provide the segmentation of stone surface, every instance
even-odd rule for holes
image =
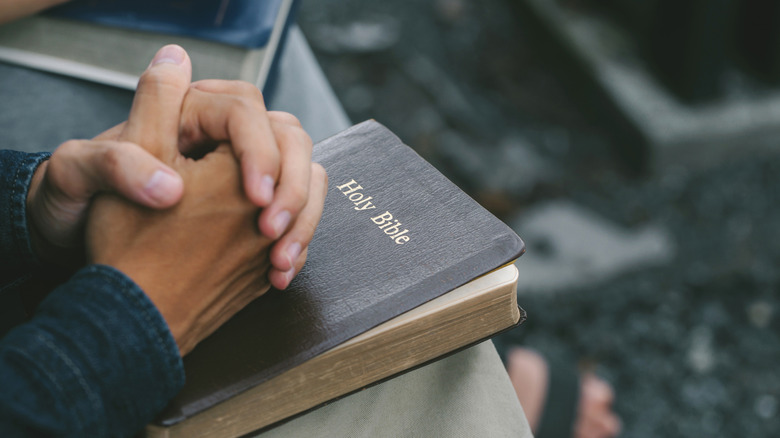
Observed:
[[[604,16],[582,8],[570,7],[552,0],[521,0],[524,10],[542,26],[552,39],[558,41],[560,55],[572,58],[568,64],[580,66],[573,75],[586,75],[598,90],[588,92],[588,105],[606,108],[616,107],[618,112],[603,111],[599,115],[602,122],[622,131],[627,141],[625,148],[633,150],[629,154],[644,157],[650,167],[666,166],[673,163],[704,164],[710,165],[742,155],[778,149],[776,139],[780,132],[780,91],[769,87],[751,88],[745,85],[747,81],[734,71],[724,81],[730,91],[724,98],[699,105],[689,105],[676,98],[660,84],[637,54],[638,50],[628,42],[628,36]],[[624,123],[631,125],[628,129],[620,125]]]
[[[552,292],[576,288],[590,287],[604,282],[615,276],[634,270],[667,264],[675,257],[675,247],[670,236],[664,229],[654,226],[645,226],[635,230],[623,228],[571,202],[552,201],[522,212],[511,225],[527,244],[527,252],[516,262],[520,275],[518,292]]]

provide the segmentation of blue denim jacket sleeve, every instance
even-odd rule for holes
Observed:
[[[20,294],[22,286],[28,283],[35,271],[42,269],[31,248],[28,232],[25,205],[30,181],[35,169],[51,155],[47,153],[31,154],[7,150],[0,150],[0,337],[12,327],[22,322],[27,318]]]
[[[25,206],[29,185],[33,174],[39,165],[49,157],[50,153],[38,153],[32,154],[7,150],[0,150],[0,259],[3,263],[0,267],[0,281],[7,283],[34,267],[38,262],[31,249],[27,227],[26,210]]]
[[[163,318],[142,290],[124,274],[108,266],[93,265],[81,269],[70,279],[56,288],[38,307],[31,320],[16,326],[0,340],[0,436],[71,436],[76,437],[131,436],[153,418],[180,389],[184,381],[183,366],[174,340]],[[44,157],[1,151],[0,156],[0,262],[17,270],[41,269],[30,250],[24,215],[24,201],[32,172]]]

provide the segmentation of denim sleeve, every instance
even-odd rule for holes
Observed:
[[[20,293],[21,289],[33,277],[41,274],[38,261],[32,250],[27,226],[26,207],[26,200],[29,186],[34,172],[41,163],[50,157],[50,153],[39,153],[33,154],[8,150],[0,150],[0,337],[14,326],[23,322],[27,317]]]
[[[145,294],[129,279],[120,272],[108,266],[94,265],[79,270],[69,281],[55,289],[40,305],[31,321],[13,328],[0,342],[0,436],[65,436],[80,437],[131,436],[153,418],[182,387],[184,380],[183,368],[177,347],[163,318]]]
[[[2,263],[0,267],[0,280],[6,283],[32,267],[38,262],[31,248],[27,226],[26,207],[26,200],[29,186],[34,172],[41,163],[50,157],[50,153],[29,153],[7,150],[0,150],[0,259]]]

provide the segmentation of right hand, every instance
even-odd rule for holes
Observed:
[[[87,230],[87,251],[90,262],[113,266],[127,275],[143,289],[164,317],[183,355],[245,305],[268,290],[270,286],[267,276],[269,265],[268,250],[272,241],[258,233],[255,223],[258,209],[248,201],[242,191],[239,167],[228,146],[222,146],[198,161],[179,157],[167,163],[183,177],[185,192],[178,204],[167,210],[160,211],[143,208],[115,195],[101,195],[92,203]]]
[[[167,107],[168,111],[159,111],[152,106],[152,116],[144,124],[143,129],[134,129],[131,137],[126,135],[130,122],[118,125],[98,136],[95,140],[129,141],[146,146],[162,142],[178,143],[178,150],[185,155],[203,155],[213,149],[214,145],[228,142],[241,165],[244,191],[253,204],[263,208],[258,218],[258,227],[263,234],[277,241],[272,250],[270,277],[274,288],[285,289],[302,264],[320,212],[316,213],[316,221],[312,221],[313,210],[308,206],[311,198],[318,198],[319,194],[310,194],[310,188],[318,187],[325,173],[319,165],[311,163],[312,141],[297,119],[291,114],[266,110],[262,94],[256,86],[242,81],[204,80],[189,85],[191,68],[189,57],[181,47],[170,45],[161,49],[143,76],[136,94],[136,101],[159,87],[167,88],[166,97],[158,103]],[[143,81],[152,82],[143,87]]]
[[[172,208],[160,211],[147,209],[114,195],[101,195],[94,200],[89,214],[86,243],[89,262],[114,266],[134,280],[147,294],[167,322],[182,356],[249,302],[268,290],[271,241],[259,232],[257,226],[258,206],[251,201],[243,189],[241,171],[230,147],[223,144],[196,161],[185,157],[178,150],[182,105],[189,88],[189,78],[182,76],[180,66],[166,62],[152,65],[143,76],[128,120],[117,137],[117,141],[139,144],[180,175],[183,181],[184,191],[180,201]],[[321,214],[326,188],[326,177],[320,165],[310,164],[309,196],[297,219],[280,241],[292,237],[309,241]],[[304,250],[294,262],[296,272],[305,260]]]

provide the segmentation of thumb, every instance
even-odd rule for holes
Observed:
[[[148,151],[134,143],[111,141],[85,141],[73,140],[61,146],[51,158],[47,171],[47,178],[62,203],[77,206],[82,203],[86,205],[94,194],[102,191],[113,192],[140,204],[152,208],[165,208],[174,205],[181,198],[183,191],[183,184],[181,176]]]
[[[113,192],[149,208],[167,208],[178,202],[183,193],[183,184],[180,176],[147,151],[135,144],[110,141],[71,140],[58,147],[49,160],[41,165],[35,174],[30,186],[27,205],[31,226],[31,237],[39,255],[53,253],[52,248],[71,248],[79,246],[81,228],[86,218],[92,197],[99,192]]]
[[[177,203],[183,194],[183,182],[180,175],[143,148],[133,143],[115,143],[111,142],[109,148],[119,157],[117,163],[98,159],[89,164],[94,166],[95,176],[94,185],[104,191],[114,192],[142,205],[152,208],[167,208]]]
[[[190,85],[192,68],[189,57],[184,49],[176,45],[168,45],[159,50],[140,79],[128,120],[120,139],[141,145],[152,154],[166,162],[170,162],[178,152],[178,134],[182,103]]]

